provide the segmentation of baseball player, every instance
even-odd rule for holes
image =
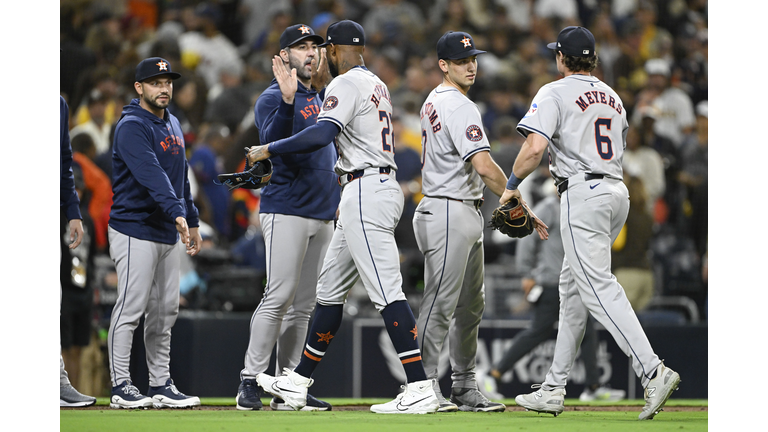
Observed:
[[[534,393],[516,396],[516,403],[530,410],[558,415],[563,409],[566,381],[584,334],[589,313],[609,331],[625,354],[631,358],[631,363],[645,390],[646,404],[639,419],[652,419],[661,409],[680,381],[679,374],[664,365],[652,348],[622,288],[610,271],[610,249],[626,220],[629,207],[628,191],[623,181],[622,160],[628,126],[626,111],[620,98],[613,89],[591,75],[597,64],[594,35],[586,28],[571,26],[561,30],[556,41],[547,46],[555,51],[558,70],[564,78],[543,86],[536,95],[528,112],[518,124],[518,131],[527,138],[516,160],[500,203],[505,203],[513,197],[521,198],[517,187],[539,164],[545,150],[549,150],[550,170],[561,198],[560,228],[565,255],[559,281],[560,301],[560,315],[557,340],[552,365],[544,381]]]
[[[512,341],[512,345],[490,371],[490,375],[498,380],[522,358],[543,342],[549,338],[559,317],[559,304],[558,283],[564,257],[563,244],[559,229],[560,211],[560,201],[555,186],[548,182],[541,186],[543,198],[533,209],[538,217],[548,221],[550,238],[545,242],[534,236],[530,236],[519,239],[516,246],[515,259],[516,270],[522,275],[521,285],[528,301],[532,304],[534,315],[528,328],[515,335]],[[581,347],[581,355],[585,368],[585,388],[579,399],[583,401],[615,401],[623,399],[626,391],[601,386],[599,368],[597,362],[598,338],[594,320],[590,318],[587,323]]]
[[[251,320],[249,342],[237,397],[237,410],[261,410],[263,392],[254,378],[267,370],[273,349],[277,343],[276,370],[294,369],[299,362],[316,297],[315,287],[323,258],[333,234],[336,212],[340,198],[338,181],[333,169],[337,156],[334,146],[326,145],[310,153],[276,155],[272,157],[273,171],[270,184],[261,190],[260,220],[266,246],[267,282],[264,295]],[[315,124],[321,103],[316,90],[311,88],[313,62],[317,55],[317,45],[325,41],[304,23],[287,27],[280,37],[281,52],[273,60],[275,78],[255,103],[255,121],[262,142],[272,142],[289,136]],[[301,410],[331,410],[331,405],[307,394],[307,403]],[[273,410],[294,410],[275,397],[269,405]]]
[[[169,371],[171,331],[178,314],[179,302],[180,253],[177,245],[180,236],[189,256],[199,253],[201,241],[198,213],[191,196],[183,133],[178,120],[166,109],[172,98],[173,80],[181,77],[164,58],[155,57],[142,60],[136,68],[134,88],[140,97],[124,107],[115,129],[112,154],[113,174],[113,198],[108,231],[111,257],[115,264],[118,280],[118,296],[111,316],[108,339],[109,366],[112,384],[110,408],[176,407],[183,408],[200,405],[199,397],[185,395],[176,389]],[[149,393],[143,396],[130,380],[129,364],[134,331],[144,315],[144,338],[149,376]]]
[[[72,168],[72,149],[70,144],[69,127],[69,108],[64,98],[60,96],[60,208],[68,221],[69,229],[69,249],[76,249],[80,244],[84,236],[84,230],[82,220],[82,215],[79,208],[80,201],[75,188],[74,174]],[[95,397],[83,395],[72,386],[61,354],[60,355],[60,407],[84,407],[94,405],[96,401]],[[62,293],[60,286],[60,303]]]
[[[489,401],[478,389],[475,374],[478,331],[485,305],[484,281],[483,218],[480,210],[485,185],[499,197],[504,191],[506,176],[490,155],[490,145],[483,128],[480,110],[466,95],[474,82],[478,72],[477,55],[486,52],[477,49],[469,33],[448,31],[437,42],[438,65],[443,73],[443,81],[428,96],[421,108],[422,148],[422,189],[424,196],[417,208],[412,222],[418,246],[425,258],[424,295],[419,309],[418,328],[422,329],[421,348],[427,378],[435,380],[435,392],[440,402],[440,411],[504,412],[506,405]],[[448,333],[452,371],[451,403],[445,400],[437,383],[439,357],[445,339]]]
[[[284,376],[274,377],[261,373],[255,377],[264,390],[282,399],[294,409],[301,409],[306,402],[307,389],[313,382],[311,375],[322,359],[341,323],[344,303],[350,289],[360,278],[373,303],[384,319],[388,333],[403,365],[407,378],[405,389],[393,401],[371,407],[372,412],[409,414],[435,412],[439,404],[433,390],[433,380],[427,380],[418,346],[416,321],[403,293],[398,250],[393,233],[403,210],[403,195],[395,176],[394,147],[392,125],[392,104],[387,86],[375,75],[366,69],[363,60],[365,37],[363,29],[357,22],[345,20],[329,25],[325,42],[321,46],[326,47],[328,68],[333,79],[327,88],[317,124],[289,138],[251,148],[248,156],[254,161],[288,153],[302,153],[322,147],[335,138],[339,156],[335,168],[342,189],[337,226],[324,260],[317,286],[317,305],[305,347],[298,365],[293,371],[286,369]]]

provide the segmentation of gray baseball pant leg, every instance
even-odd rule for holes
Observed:
[[[617,344],[630,359],[633,367],[643,386],[647,385],[653,372],[660,363],[621,286],[610,271],[610,248],[626,220],[629,208],[628,192],[622,180],[605,179],[602,184],[608,192],[592,198],[602,200],[603,205],[586,205],[586,183],[576,183],[566,191],[561,199],[561,228],[565,253],[564,265],[560,283],[561,297],[560,325],[552,366],[542,387],[546,390],[565,386],[567,377],[583,337],[589,313],[610,332]]]
[[[485,308],[484,281],[484,256],[482,230],[480,240],[472,246],[467,263],[467,267],[458,301],[449,330],[449,348],[452,371],[452,388],[477,388],[475,371],[479,326]]]
[[[147,241],[127,236],[109,228],[110,254],[115,264],[118,278],[118,296],[112,312],[108,337],[109,368],[113,387],[130,378],[129,365],[134,332],[143,314],[145,318],[144,331],[144,340],[149,374],[150,386],[162,386],[170,376],[169,370],[171,329],[178,315],[180,259],[178,246]]]
[[[477,343],[477,330],[475,322],[479,323],[484,306],[482,248],[482,219],[473,205],[448,200],[427,197],[420,202],[413,220],[414,231],[419,248],[425,256],[425,291],[421,302],[417,324],[424,367],[427,377],[431,379],[438,379],[439,356],[447,334],[452,333],[449,346],[452,368],[459,382],[453,382],[452,386],[468,386],[474,383],[474,366]]]
[[[250,327],[250,338],[245,357],[245,366],[241,373],[241,379],[253,379],[258,374],[267,371],[273,348],[277,344],[276,375],[280,375],[284,366],[293,369],[299,362],[316,296],[316,284],[322,261],[333,233],[333,221],[323,221],[295,216],[278,214],[261,214],[260,219],[266,247],[267,273],[268,282],[261,302],[252,316]]]

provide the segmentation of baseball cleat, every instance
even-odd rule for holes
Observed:
[[[392,414],[424,414],[436,412],[439,408],[440,404],[433,388],[434,380],[424,380],[411,383],[400,387],[405,390],[399,394],[394,400],[383,404],[372,405],[370,409],[373,413]]]
[[[650,420],[663,409],[664,405],[671,395],[673,391],[677,390],[681,380],[679,374],[671,369],[666,367],[661,363],[656,370],[656,375],[649,383],[646,387],[644,394],[646,403],[638,418],[641,420]]]
[[[306,405],[299,411],[332,411],[332,406],[330,403],[320,400],[309,394],[307,394],[307,398]],[[270,403],[270,408],[276,411],[292,411],[294,410],[281,399],[274,396]]]
[[[260,397],[263,395],[263,391],[256,381],[255,379],[243,379],[238,388],[238,393],[236,397],[236,409],[241,410],[260,410],[264,407]]]
[[[264,391],[282,400],[294,410],[300,410],[306,406],[308,389],[313,383],[313,379],[304,377],[285,367],[283,376],[274,377],[261,373],[256,376],[256,380]]]
[[[172,379],[169,378],[164,385],[149,388],[147,397],[151,397],[155,408],[191,408],[195,406],[200,406],[200,399],[196,396],[188,396],[180,392],[174,384]]]
[[[506,406],[500,403],[492,402],[485,397],[477,388],[452,388],[451,401],[458,406],[459,411],[468,412],[503,412],[506,410]]]
[[[138,389],[132,384],[130,380],[125,380],[119,385],[111,388],[110,408],[118,409],[122,408],[127,409],[148,408],[153,406],[153,400],[150,398],[141,394]]]
[[[531,387],[539,389],[531,394],[518,395],[515,399],[516,404],[525,408],[526,410],[552,414],[556,416],[563,412],[564,408],[564,403],[565,389],[555,389],[550,391],[541,389],[541,384],[535,384]]]
[[[60,407],[87,407],[96,404],[96,398],[91,396],[84,395],[77,391],[71,384],[69,384],[60,386]]]
[[[624,399],[626,393],[624,390],[612,389],[608,387],[602,386],[594,390],[594,391],[587,387],[581,394],[579,398],[580,402],[590,402],[594,401],[605,402],[615,402]]]

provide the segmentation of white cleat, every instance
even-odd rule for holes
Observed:
[[[307,403],[307,398],[308,388],[314,383],[313,379],[304,377],[285,367],[283,376],[274,377],[261,373],[256,376],[256,380],[264,391],[276,397],[281,399],[294,410],[302,410]]]
[[[671,395],[673,391],[677,390],[681,380],[679,374],[671,369],[666,367],[662,363],[657,368],[655,377],[650,381],[644,392],[646,403],[638,418],[641,420],[650,420],[663,409],[664,405]]]
[[[439,409],[440,403],[433,388],[434,380],[425,380],[406,384],[408,385],[400,387],[405,389],[392,401],[382,404],[372,405],[370,409],[373,413],[390,414],[420,414],[435,413]]]
[[[555,417],[564,411],[564,403],[565,389],[556,389],[549,391],[541,389],[541,384],[535,384],[531,387],[539,389],[531,394],[519,395],[514,399],[516,403],[530,411],[553,414]]]

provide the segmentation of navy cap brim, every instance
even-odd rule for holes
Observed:
[[[286,48],[294,45],[305,40],[309,39],[313,40],[320,46],[324,41],[323,37],[320,36],[316,34],[312,35],[306,35],[295,40],[283,47],[281,47],[281,49],[285,49]]]
[[[444,59],[451,60],[457,60],[470,57],[476,55],[484,53],[486,53],[486,51],[475,49],[473,48],[472,50],[466,51],[461,52],[459,55],[449,56]]]
[[[147,80],[148,79],[158,76],[165,75],[169,76],[172,80],[175,80],[181,77],[181,74],[176,72],[167,72],[163,71],[165,72],[161,72],[144,77],[139,81],[137,82],[142,82]]]

